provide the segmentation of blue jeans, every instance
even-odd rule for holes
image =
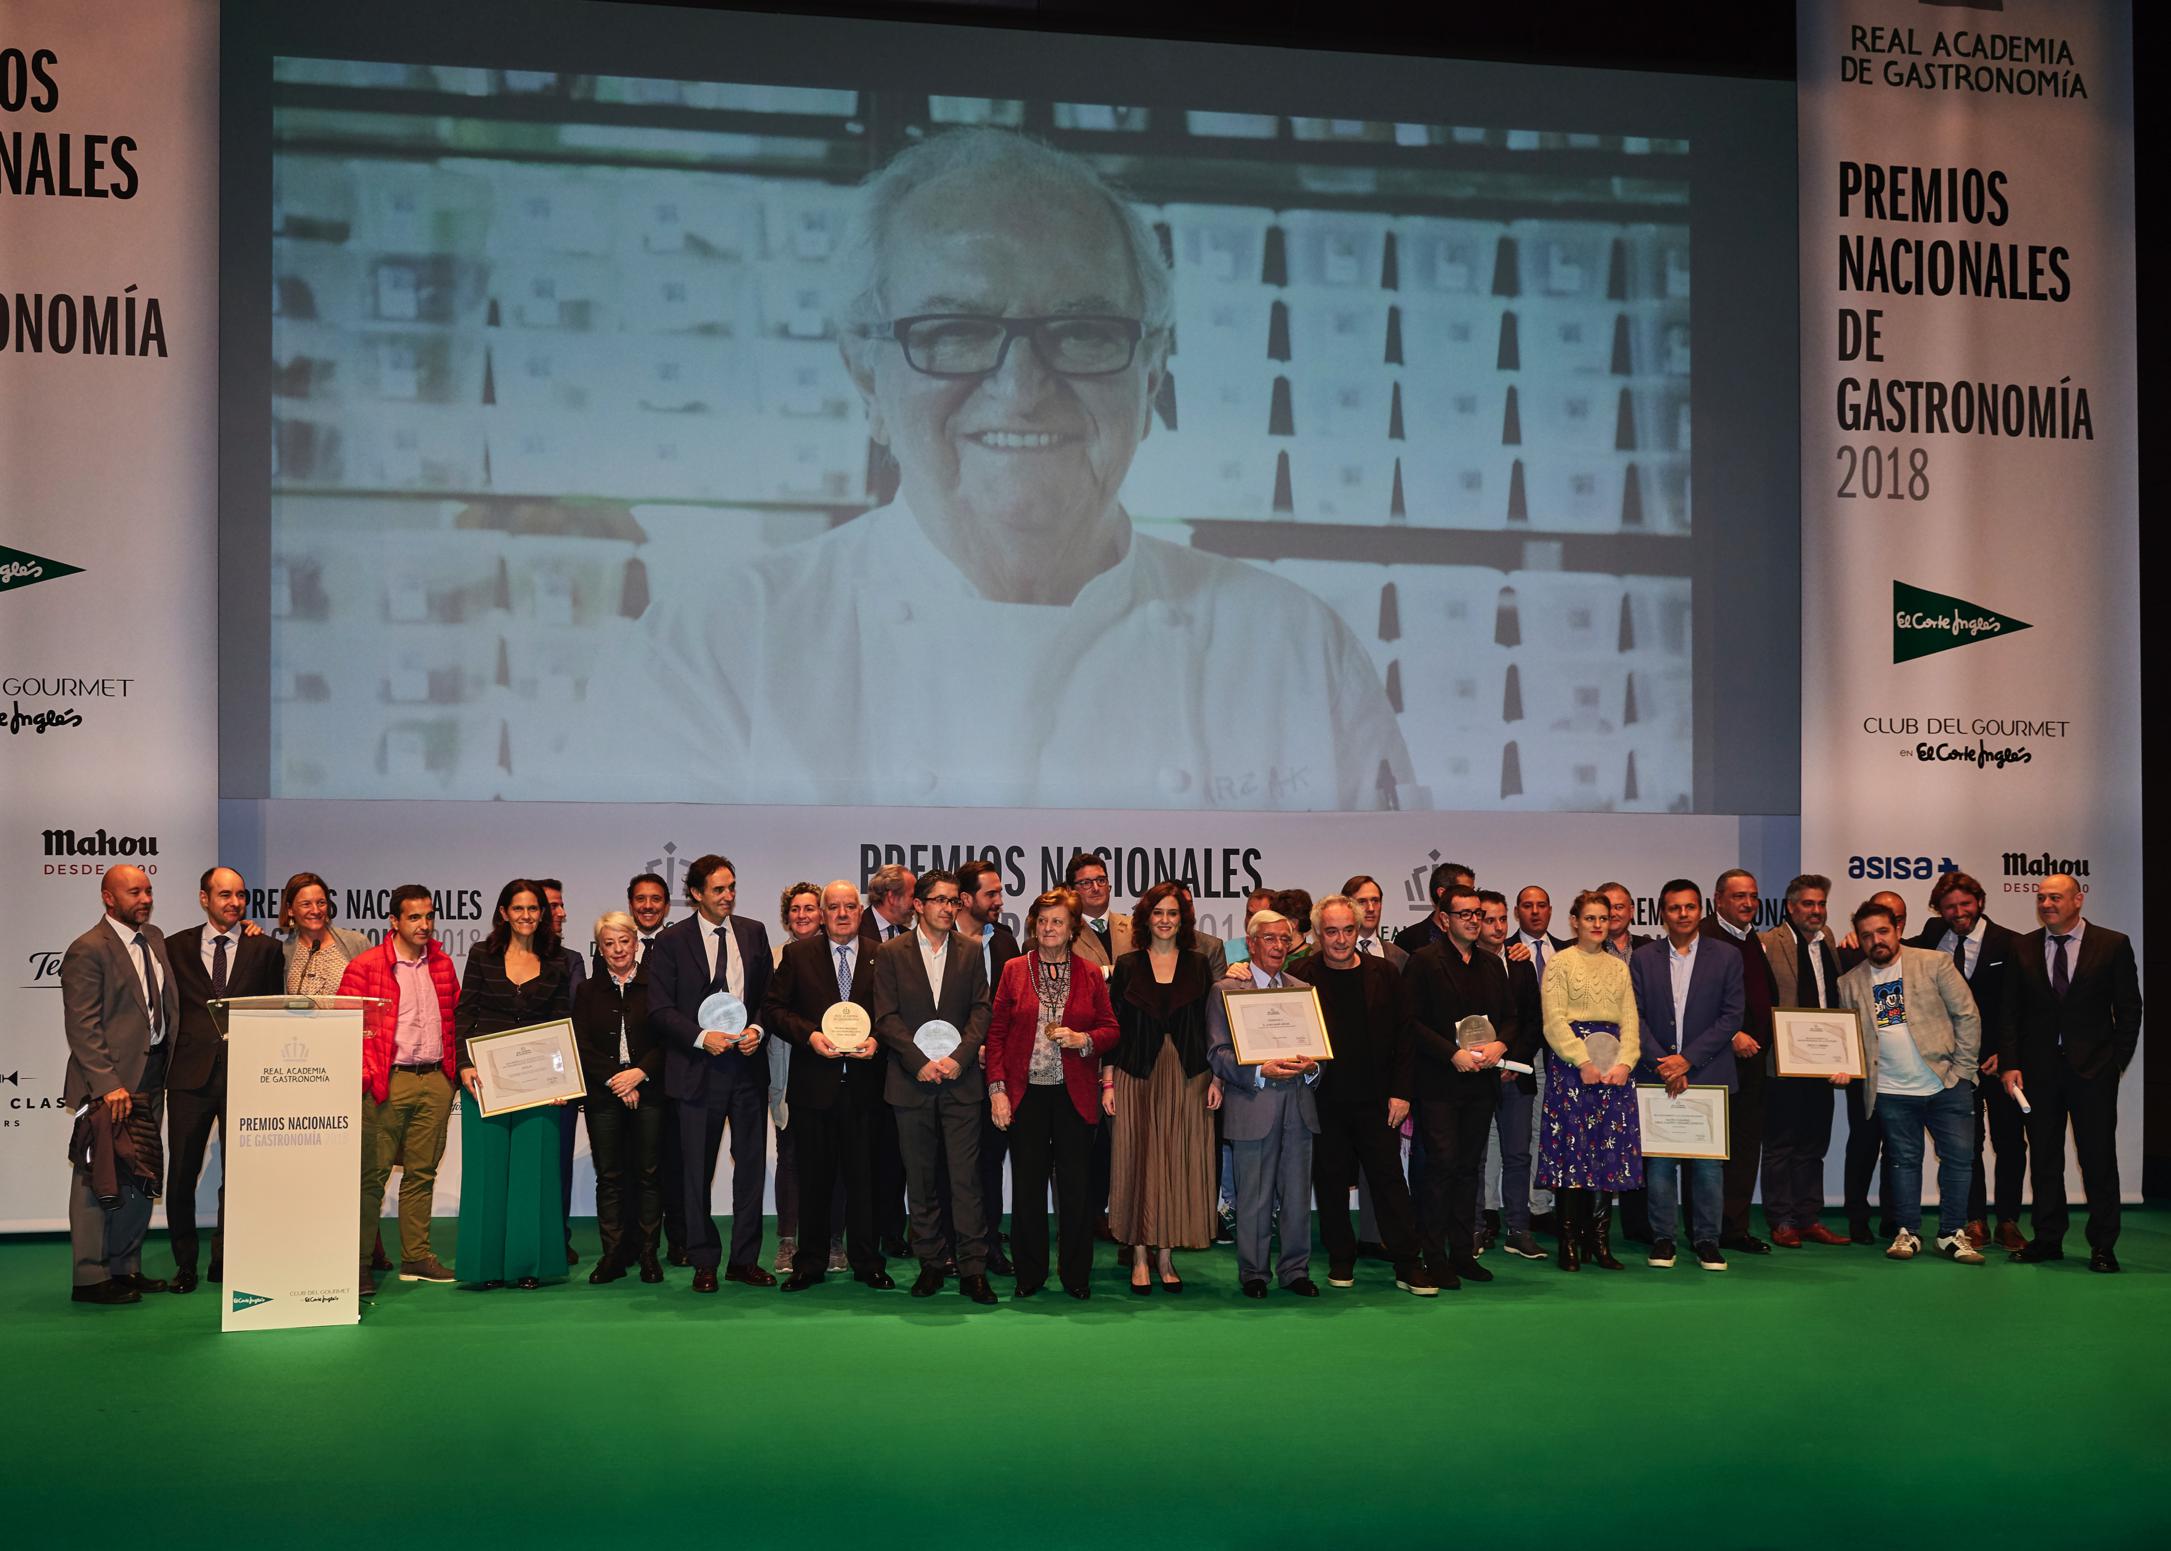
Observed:
[[[1646,1157],[1644,1168],[1650,1231],[1654,1241],[1673,1238],[1679,1203],[1679,1172],[1684,1166],[1689,1170],[1693,1186],[1690,1244],[1716,1243],[1721,1235],[1725,1163],[1720,1160],[1684,1160]]]
[[[1922,1176],[1925,1131],[1938,1153],[1939,1237],[1948,1237],[1965,1227],[1974,1163],[1972,1134],[1974,1086],[1962,1081],[1933,1097],[1879,1093],[1876,1100],[1876,1117],[1882,1124],[1886,1153],[1891,1165],[1893,1196],[1888,1208],[1896,1226],[1919,1234],[1922,1223]]]

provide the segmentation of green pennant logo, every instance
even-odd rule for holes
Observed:
[[[253,1294],[236,1290],[232,1295],[232,1311],[237,1313],[273,1301],[269,1296]]]
[[[81,567],[66,564],[0,544],[0,593],[11,592],[40,582],[80,573]]]
[[[1893,659],[1896,664],[1932,655],[1943,651],[2032,628],[2027,622],[2006,616],[1973,603],[1894,580],[1893,589]]]

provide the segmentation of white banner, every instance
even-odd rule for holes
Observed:
[[[188,0],[138,0],[87,6],[71,0],[3,0],[0,12],[0,396],[0,735],[6,794],[0,846],[0,1227],[64,1227],[68,1123],[61,1095],[66,1052],[58,987],[62,950],[100,916],[99,875],[115,860],[143,866],[153,877],[156,923],[169,931],[197,922],[196,878],[215,858],[218,583],[215,566],[217,339],[217,7]]]
[[[1799,10],[1803,463],[1803,856],[1835,877],[1835,916],[1882,886],[1901,889],[1920,923],[1934,875],[1958,867],[1986,885],[1991,918],[2022,933],[2035,929],[2032,894],[2044,873],[2071,872],[2088,892],[2088,918],[2142,937],[2131,15],[2120,0],[2007,0],[1998,8],[1888,0],[1805,0]],[[2139,1196],[2141,1080],[2136,1065],[2120,1095],[2122,1189]]]
[[[231,1012],[228,1039],[228,1175],[221,1329],[229,1332],[349,1324],[359,1319],[357,1183],[361,1172],[362,1012],[356,1007],[299,1010],[239,1006]]]

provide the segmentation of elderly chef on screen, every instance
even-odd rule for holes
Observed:
[[[865,183],[841,262],[841,348],[878,440],[902,472],[897,499],[812,541],[774,552],[731,577],[682,576],[651,608],[630,698],[645,700],[642,772],[662,797],[739,802],[1343,810],[1415,805],[1407,750],[1375,670],[1353,634],[1312,594],[1254,567],[1136,532],[1119,499],[1126,472],[1149,429],[1170,343],[1171,277],[1152,231],[1087,162],[1019,134],[979,128],[947,132],[906,149]]]

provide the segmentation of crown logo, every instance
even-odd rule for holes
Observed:
[[[290,1039],[281,1047],[282,1059],[293,1064],[308,1060],[309,1048],[298,1036]]]

